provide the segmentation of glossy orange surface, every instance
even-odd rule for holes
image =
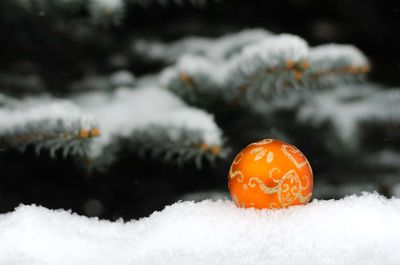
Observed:
[[[252,207],[260,209],[267,208],[282,208],[295,205],[308,203],[311,198],[313,187],[313,175],[311,167],[308,161],[298,148],[282,141],[270,139],[266,139],[249,145],[240,152],[233,161],[229,172],[228,185],[232,199],[237,206],[248,208]]]

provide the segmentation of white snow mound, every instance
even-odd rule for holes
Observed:
[[[105,221],[76,215],[64,210],[51,210],[36,206],[19,206],[14,212],[0,215],[0,265],[62,265],[67,264],[92,265],[106,265],[199,264],[239,264],[254,265],[261,264],[278,265],[295,264],[336,264],[381,264],[400,264],[400,199],[386,199],[376,194],[364,194],[360,196],[350,196],[341,200],[315,201],[306,206],[299,206],[281,210],[261,210],[237,208],[229,201],[180,202],[167,207],[162,212],[156,212],[149,217],[125,223]]]

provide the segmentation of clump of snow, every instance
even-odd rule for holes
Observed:
[[[0,264],[9,265],[58,265],[77,264],[81,265],[170,264],[191,265],[202,264],[206,265],[221,264],[237,265],[242,264],[297,265],[357,264],[370,265],[396,265],[400,263],[400,253],[398,249],[400,242],[400,199],[386,199],[376,194],[364,194],[360,196],[352,196],[339,200],[319,201],[315,200],[308,205],[279,210],[261,210],[236,208],[231,201],[180,202],[154,213],[150,217],[123,223],[122,221],[112,222],[79,216],[63,210],[55,211],[36,206],[20,206],[13,212],[0,216]]]

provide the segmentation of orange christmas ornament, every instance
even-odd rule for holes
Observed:
[[[308,161],[299,149],[289,144],[282,141],[270,139],[266,139],[251,144],[242,150],[236,157],[232,163],[229,173],[228,185],[231,196],[235,204],[239,207],[243,207],[248,208],[252,207],[260,209],[267,208],[282,208],[294,205],[304,204],[308,203],[311,197],[313,188],[313,175],[311,167]]]

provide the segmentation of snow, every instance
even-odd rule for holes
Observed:
[[[280,265],[299,264],[315,265],[333,264],[396,265],[400,263],[400,254],[398,247],[400,240],[400,199],[386,199],[376,194],[364,194],[360,196],[350,196],[340,200],[319,201],[315,200],[308,205],[279,210],[266,210],[244,209],[235,207],[231,201],[179,202],[167,207],[163,211],[153,213],[150,217],[124,223],[120,221],[113,222],[84,217],[62,210],[50,210],[37,206],[19,206],[15,211],[0,216],[0,265],[57,265],[78,264],[82,265],[163,264],[192,264],[230,264],[259,264]]]

